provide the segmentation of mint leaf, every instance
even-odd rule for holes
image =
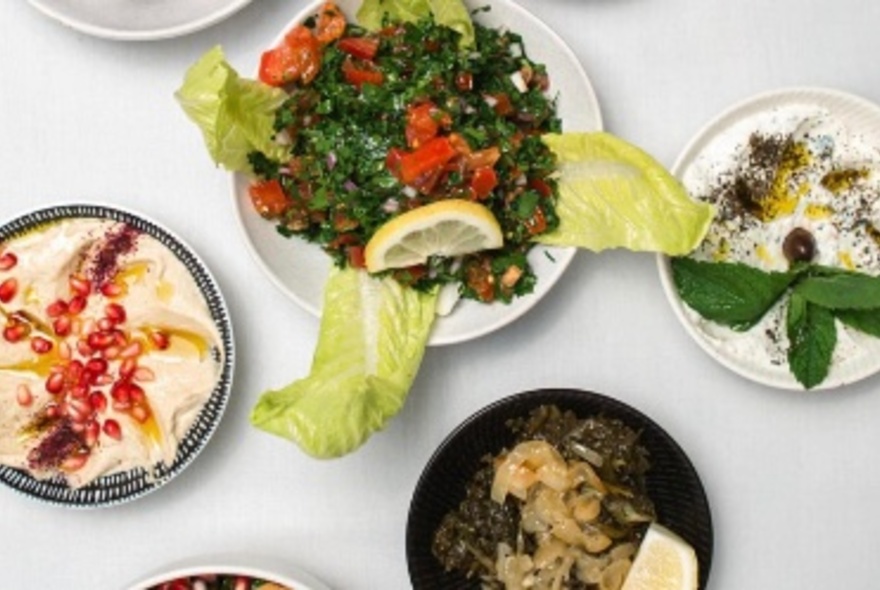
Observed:
[[[743,331],[755,325],[780,297],[799,275],[795,272],[767,272],[739,263],[721,263],[697,261],[689,258],[673,258],[671,262],[674,283],[682,300],[706,319]]]
[[[808,301],[815,304],[829,309],[852,310],[880,309],[880,278],[858,273],[847,272],[824,276],[807,276],[795,287],[794,292]]]
[[[833,314],[828,310],[812,303],[794,292],[789,300],[786,321],[787,334],[789,341],[788,360],[791,372],[805,388],[809,389],[821,383],[827,377],[831,363],[832,356],[837,340],[837,333]]]
[[[880,337],[880,310],[874,309],[866,309],[864,310],[834,310],[834,315],[844,324],[854,329],[875,337]]]

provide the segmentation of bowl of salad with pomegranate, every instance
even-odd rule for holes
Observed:
[[[262,396],[251,417],[255,426],[298,442],[310,455],[335,457],[357,448],[401,409],[427,345],[460,342],[494,331],[524,314],[555,284],[579,247],[597,251],[614,248],[670,253],[689,252],[702,237],[712,213],[711,206],[694,203],[664,167],[634,145],[599,130],[602,122],[593,89],[577,58],[550,28],[509,0],[487,3],[457,0],[352,0],[311,3],[262,52],[256,81],[241,77],[227,61],[220,47],[209,50],[188,72],[175,98],[201,130],[214,162],[233,172],[234,201],[247,246],[269,277],[303,307],[321,316],[321,329],[310,376]]]

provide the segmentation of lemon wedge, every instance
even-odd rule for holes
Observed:
[[[692,547],[674,533],[659,524],[652,523],[647,531],[621,590],[696,590],[698,586],[698,565],[696,555]]]
[[[423,263],[431,256],[458,256],[484,250],[497,249],[503,245],[503,235],[498,221],[488,208],[478,203],[459,199],[447,199],[416,208],[390,220],[379,228],[366,245],[365,252],[366,269],[372,273],[388,269],[403,268]]]

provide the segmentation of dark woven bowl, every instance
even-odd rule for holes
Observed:
[[[640,442],[648,449],[651,466],[646,477],[648,492],[656,507],[659,522],[677,533],[694,547],[698,558],[700,589],[705,589],[709,575],[713,548],[713,534],[710,509],[702,484],[691,462],[676,442],[658,425],[642,413],[615,399],[591,392],[566,389],[547,389],[521,393],[498,401],[484,408],[466,420],[447,437],[430,459],[417,484],[410,507],[406,535],[406,553],[411,582],[416,590],[480,590],[479,580],[465,578],[459,574],[446,572],[431,551],[432,538],[444,515],[457,507],[464,498],[468,482],[481,465],[481,458],[488,454],[496,454],[503,448],[512,446],[514,435],[505,424],[510,418],[523,417],[539,405],[554,404],[563,410],[570,410],[582,418],[598,414],[619,419],[641,434]]]
[[[212,275],[195,253],[179,238],[168,230],[139,214],[103,205],[89,204],[71,204],[40,209],[23,215],[8,222],[0,227],[0,243],[13,239],[38,227],[64,219],[75,218],[100,218],[125,223],[154,238],[170,250],[189,271],[202,293],[221,338],[223,351],[212,351],[223,359],[220,377],[208,400],[185,436],[180,442],[174,462],[169,467],[159,463],[149,473],[142,468],[106,475],[83,487],[73,489],[60,477],[44,480],[34,479],[28,472],[0,465],[0,483],[34,499],[74,508],[91,508],[115,505],[138,498],[161,487],[185,469],[197,456],[214,433],[224,412],[231,389],[234,359],[232,326],[224,299]]]

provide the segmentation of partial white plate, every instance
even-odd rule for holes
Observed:
[[[29,0],[32,5],[51,18],[82,32],[99,37],[130,41],[163,39],[184,35],[203,29],[230,16],[251,2],[251,0]]]
[[[724,148],[733,148],[738,140],[747,141],[751,128],[749,123],[759,117],[790,108],[814,106],[825,110],[850,130],[857,131],[861,141],[880,150],[880,106],[863,98],[832,89],[806,87],[775,90],[745,100],[728,109],[700,130],[685,148],[671,171],[692,192],[691,173],[699,166],[708,166],[724,153]],[[775,364],[739,353],[743,346],[729,346],[734,342],[748,337],[749,332],[736,332],[703,319],[680,299],[672,279],[669,257],[659,255],[658,266],[664,291],[675,313],[687,332],[704,351],[727,368],[748,379],[772,387],[793,390],[804,390],[803,386],[792,376],[787,363]],[[852,331],[846,333],[853,340],[842,355],[840,342],[828,377],[813,390],[831,389],[861,380],[880,371],[880,340]]]
[[[299,568],[290,564],[289,560],[283,560],[251,555],[220,555],[188,559],[172,564],[129,585],[126,590],[149,590],[160,587],[164,583],[195,576],[210,575],[238,575],[275,583],[292,590],[331,590],[326,585],[310,574]]]
[[[598,102],[591,83],[577,58],[561,38],[536,17],[510,0],[498,0],[491,3],[491,11],[478,13],[477,20],[487,26],[507,28],[521,35],[530,59],[546,65],[550,77],[551,93],[558,95],[558,111],[565,131],[594,131],[603,128]],[[330,258],[318,247],[295,238],[285,240],[276,231],[274,224],[263,219],[254,211],[247,194],[248,179],[244,175],[234,174],[232,180],[236,210],[246,243],[255,260],[275,285],[298,304],[315,316],[320,316],[323,289],[331,264]],[[549,291],[562,275],[577,252],[574,248],[535,247],[528,256],[538,278],[534,293],[518,298],[508,305],[499,303],[487,305],[468,300],[459,302],[452,314],[438,318],[429,340],[430,345],[445,345],[471,340],[499,329],[525,314]],[[314,0],[284,27],[278,37],[266,43],[266,49],[279,43],[285,32],[317,11],[322,2]],[[338,5],[352,20],[361,0],[339,0]],[[471,8],[486,6],[483,0],[467,0],[466,4]]]

